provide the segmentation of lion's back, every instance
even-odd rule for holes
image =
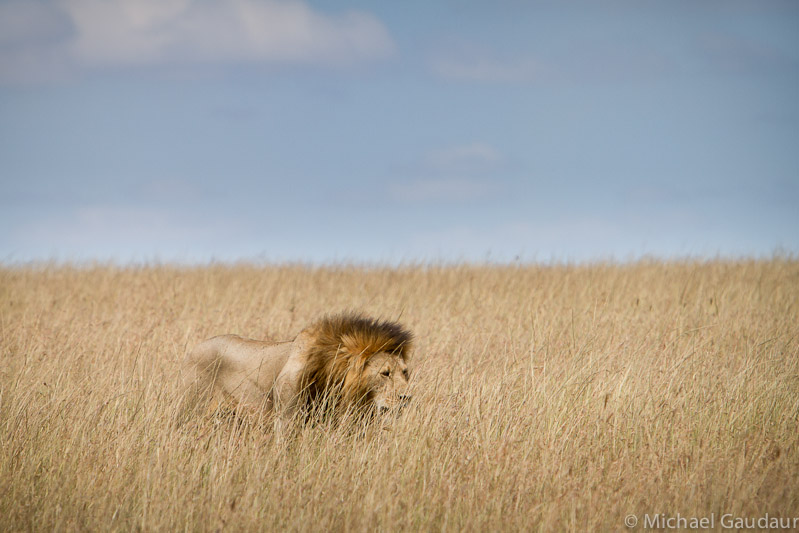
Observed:
[[[253,381],[263,388],[270,388],[286,363],[292,347],[292,341],[278,342],[249,339],[236,335],[229,334],[213,337],[200,343],[188,354],[187,363],[194,369],[197,376],[213,377],[217,383],[231,382],[237,379]]]

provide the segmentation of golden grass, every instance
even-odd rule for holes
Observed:
[[[799,261],[777,257],[769,261],[643,262],[628,265],[546,266],[434,266],[401,268],[208,266],[203,268],[34,266],[0,268],[0,531],[145,530],[306,530],[579,531],[624,530],[625,515],[648,515],[715,516],[716,529],[723,512],[743,517],[799,516]],[[284,454],[274,446],[269,428],[225,419],[195,419],[175,428],[179,364],[188,347],[207,337],[227,332],[260,338],[290,338],[323,312],[354,309],[402,322],[417,334],[413,406],[387,431],[373,431],[361,438],[325,424],[303,428]]]

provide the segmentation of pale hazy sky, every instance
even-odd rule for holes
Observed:
[[[558,260],[627,259],[642,256],[769,256],[776,250],[799,253],[799,3],[794,1],[684,1],[528,2],[524,1],[282,2],[252,0],[0,0],[0,263],[40,260],[194,261],[252,259],[261,261]]]

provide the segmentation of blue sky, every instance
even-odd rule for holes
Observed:
[[[790,1],[424,2],[279,2],[252,0],[0,0],[0,263],[35,260],[198,261],[219,260],[377,262],[456,260],[624,260],[643,256],[769,256],[776,251],[799,253],[799,3]]]

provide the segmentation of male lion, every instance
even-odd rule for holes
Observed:
[[[411,350],[412,334],[396,323],[369,318],[359,314],[347,313],[325,317],[301,331],[293,341],[277,342],[251,340],[234,335],[222,335],[204,341],[188,354],[187,361],[192,371],[192,380],[199,390],[231,402],[236,410],[275,412],[276,430],[301,410],[324,409],[332,404],[335,410],[347,409],[359,413],[396,411],[409,401],[407,361]]]

